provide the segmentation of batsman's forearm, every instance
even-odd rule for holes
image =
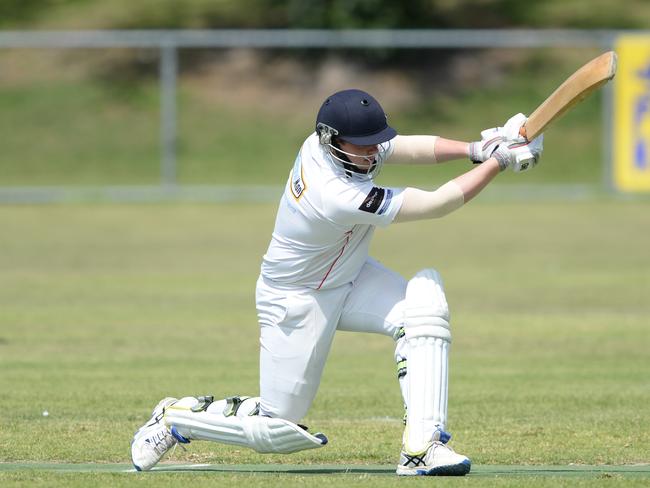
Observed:
[[[436,140],[435,149],[436,158],[437,162],[442,162],[461,159],[467,159],[469,156],[469,143],[461,141],[446,139],[440,137]]]
[[[487,161],[455,179],[448,182],[434,191],[427,191],[415,188],[406,188],[403,193],[401,207],[394,222],[402,222],[438,218],[442,217],[459,208],[479,193],[500,171],[498,162],[493,157]]]
[[[495,158],[490,158],[483,163],[474,167],[473,169],[461,175],[453,180],[460,188],[463,193],[465,203],[472,199],[486,187],[488,183],[494,179],[499,174],[500,170],[499,164]]]
[[[417,135],[399,135],[394,138],[393,143],[393,152],[389,162],[391,163],[422,164],[431,164],[458,159],[466,159],[469,155],[469,143],[465,142],[441,138],[437,136]]]
[[[400,210],[395,218],[395,222],[402,222],[438,218],[442,217],[461,207],[464,202],[463,193],[459,186],[452,180],[443,185],[435,191],[427,191],[409,187],[404,190],[402,197],[402,204]]]

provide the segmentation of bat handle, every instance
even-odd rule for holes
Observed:
[[[526,126],[525,124],[521,126],[519,130],[519,135],[523,137],[527,140],[528,140],[527,135]]]

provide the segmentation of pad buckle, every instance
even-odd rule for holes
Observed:
[[[206,411],[210,404],[214,402],[214,397],[211,395],[206,395],[208,396],[203,396],[197,397],[198,403],[194,406],[191,409],[192,412],[197,412]]]
[[[223,411],[223,414],[225,417],[234,416],[238,413],[237,412],[244,401],[250,397],[231,396],[226,398],[226,406]]]

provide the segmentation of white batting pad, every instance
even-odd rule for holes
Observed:
[[[256,415],[232,415],[226,416],[221,412],[217,412],[212,408],[197,412],[191,409],[199,402],[192,397],[188,397],[167,408],[165,412],[165,423],[169,426],[174,426],[183,437],[194,440],[205,440],[247,447],[261,453],[290,453],[302,450],[323,447],[327,442],[327,438],[322,434],[313,435],[296,424],[287,420]]]
[[[449,309],[444,292],[441,278],[438,272],[432,269],[426,269],[419,272],[408,282],[405,300],[405,330],[407,338],[426,335],[451,339],[449,327]]]
[[[410,453],[421,453],[428,447],[437,428],[444,429],[447,417],[448,381],[448,361],[451,336],[449,322],[449,311],[440,276],[434,269],[421,270],[408,284],[405,299],[405,336],[407,343],[407,380],[408,386],[407,423],[404,435],[404,449]]]

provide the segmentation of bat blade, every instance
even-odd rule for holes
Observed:
[[[555,90],[528,118],[526,122],[520,129],[520,134],[528,140],[532,140],[544,131],[547,126],[614,77],[616,72],[617,58],[614,51],[609,51],[595,58],[576,71]]]

